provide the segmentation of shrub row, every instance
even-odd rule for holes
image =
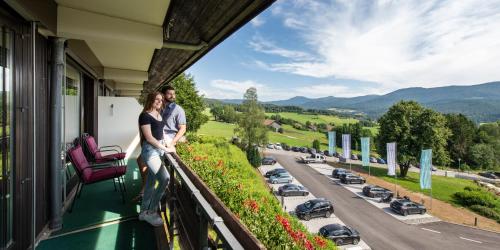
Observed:
[[[336,249],[333,243],[321,237],[310,234],[298,220],[283,212],[279,203],[270,193],[258,173],[247,161],[245,153],[235,146],[228,143],[221,139],[203,137],[197,141],[178,145],[177,152],[186,165],[190,167],[241,221],[268,249]]]
[[[454,195],[454,199],[460,204],[484,216],[495,220],[500,223],[500,199],[493,194],[489,192],[485,191],[480,188],[465,187],[464,191],[456,192]]]

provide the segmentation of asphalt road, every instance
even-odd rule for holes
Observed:
[[[333,202],[336,214],[343,222],[359,231],[363,240],[374,250],[431,249],[451,249],[455,250],[464,249],[500,249],[500,234],[443,222],[438,222],[419,225],[409,225],[399,221],[354,194],[306,165],[296,162],[295,156],[285,151],[268,151],[267,154],[275,157],[281,165],[285,168],[313,194],[317,197],[323,197]]]

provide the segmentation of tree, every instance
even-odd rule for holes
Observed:
[[[405,177],[411,164],[415,165],[419,161],[419,157],[422,149],[432,148],[433,154],[433,162],[442,165],[448,164],[449,156],[446,150],[447,140],[450,135],[450,131],[446,126],[446,120],[443,115],[429,109],[424,108],[415,101],[402,101],[395,104],[379,119],[380,129],[379,135],[377,138],[377,150],[380,155],[386,156],[386,144],[392,142],[397,142],[397,161],[400,166],[400,176]]]
[[[320,141],[316,139],[315,139],[312,144],[312,148],[316,149],[316,151],[320,151]]]
[[[253,146],[247,148],[246,151],[247,158],[250,164],[254,167],[259,167],[261,164],[262,159],[258,150],[258,147]]]
[[[244,95],[244,100],[241,106],[242,113],[239,118],[235,131],[242,140],[242,145],[246,150],[249,146],[253,146],[267,143],[267,135],[268,129],[264,126],[265,114],[263,108],[259,104],[257,98],[257,91],[253,86],[246,91]]]
[[[470,150],[474,142],[477,132],[476,126],[473,121],[461,114],[445,114],[447,126],[451,130],[451,135],[448,140],[447,145],[447,150],[449,151],[451,160],[454,162],[456,167],[458,167],[458,159],[461,159],[463,163],[470,163]]]
[[[224,105],[223,107],[223,111],[221,116],[221,120],[227,123],[233,123],[237,122],[237,121],[238,116],[234,108],[230,105]]]
[[[495,169],[495,152],[494,152],[492,147],[486,144],[482,143],[474,145],[471,148],[471,156],[472,160],[476,166],[482,169]]]
[[[208,121],[208,116],[203,113],[206,107],[203,100],[203,96],[198,94],[198,91],[196,90],[194,78],[191,75],[182,73],[173,80],[170,84],[175,88],[176,96],[176,103],[180,105],[185,110],[187,122],[187,132],[196,132],[202,125]]]
[[[223,112],[223,108],[221,104],[220,103],[216,103],[211,107],[210,111],[213,116],[215,121],[220,121]]]

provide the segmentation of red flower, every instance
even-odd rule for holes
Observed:
[[[218,160],[217,166],[220,167],[222,167],[224,164],[223,160]]]
[[[321,237],[319,236],[315,236],[314,239],[315,243],[320,247],[322,248],[326,247],[326,243],[327,244],[325,240]]]
[[[255,200],[251,199],[248,199],[244,201],[244,206],[250,209],[252,212],[257,213],[259,210],[259,206],[257,202]]]
[[[201,161],[202,159],[202,157],[200,156],[195,156],[194,159],[196,161]]]

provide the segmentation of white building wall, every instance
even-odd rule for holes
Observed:
[[[139,146],[138,119],[139,115],[142,110],[142,106],[138,103],[137,99],[130,97],[121,97],[99,96],[98,99],[98,106],[99,110],[98,115],[98,142],[99,146],[110,145],[120,145],[124,151],[127,150],[127,158],[137,156]]]

